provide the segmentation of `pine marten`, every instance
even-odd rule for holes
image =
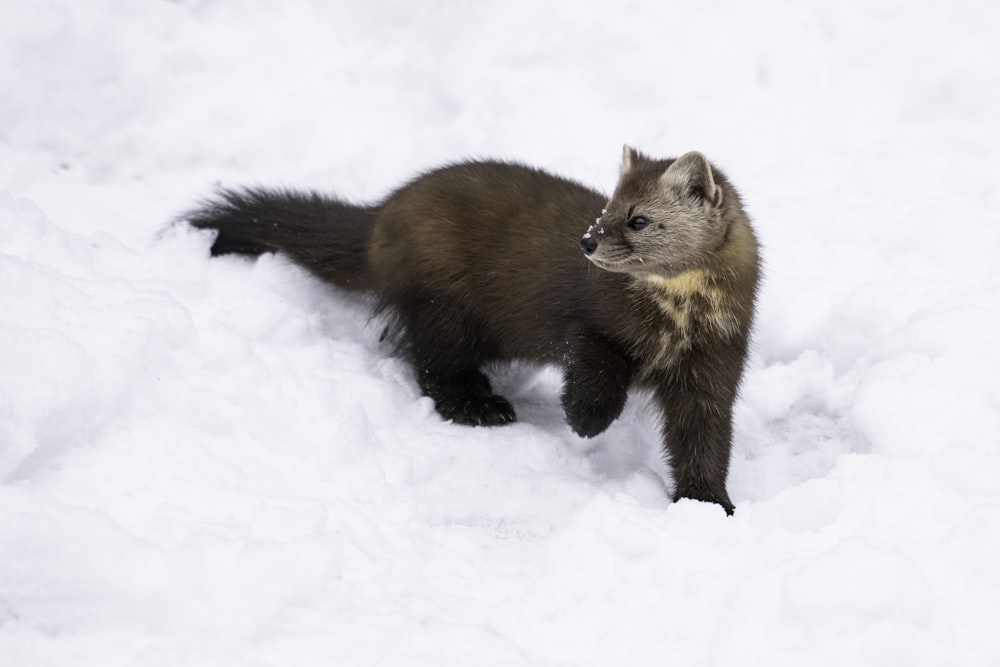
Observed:
[[[759,276],[758,244],[738,193],[702,153],[690,152],[676,159],[652,159],[626,145],[617,185],[610,199],[576,182],[524,165],[495,161],[462,162],[424,173],[374,205],[357,205],[321,194],[261,189],[225,189],[183,218],[196,228],[217,230],[211,255],[281,252],[323,280],[346,289],[373,293],[398,351],[412,366],[420,387],[443,418],[461,424],[495,426],[515,421],[515,411],[505,398],[494,393],[483,367],[517,359],[560,366],[565,370],[561,401],[568,424],[585,438],[600,434],[622,413],[630,387],[648,388],[663,417],[663,449],[673,467],[674,496],[716,502],[731,514],[734,508],[726,489],[732,437],[732,409],[745,362]]]

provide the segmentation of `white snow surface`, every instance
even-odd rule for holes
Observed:
[[[0,666],[603,665],[1000,665],[1000,39],[1000,3],[966,0],[625,2],[257,1],[0,0]],[[481,430],[444,423],[417,389],[410,370],[382,345],[367,302],[320,283],[282,257],[209,259],[210,236],[170,223],[218,184],[293,186],[371,202],[426,168],[485,155],[523,161],[611,191],[624,142],[659,157],[703,150],[740,189],[762,239],[766,265],[754,349],[739,401],[729,486],[737,514],[694,501],[669,502],[670,474],[660,455],[657,420],[644,396],[635,395],[614,427],[591,441],[574,436],[560,414],[558,369],[516,366],[493,375],[521,418],[515,425]]]

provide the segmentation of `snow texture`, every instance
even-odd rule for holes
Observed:
[[[626,2],[256,1],[0,0],[0,665],[20,666],[599,665],[1000,665],[1000,83],[1000,3],[968,0]],[[370,202],[425,168],[473,156],[517,159],[611,191],[624,142],[663,158],[701,149],[738,185],[762,238],[766,265],[754,351],[739,403],[730,487],[737,514],[692,501],[667,502],[671,482],[647,399],[636,395],[610,431],[590,441],[574,436],[561,417],[558,370],[520,366],[498,372],[495,381],[522,418],[515,425],[479,430],[442,422],[404,365],[383,347],[365,301],[322,285],[281,257],[208,259],[210,236],[169,223],[219,182],[315,188]]]

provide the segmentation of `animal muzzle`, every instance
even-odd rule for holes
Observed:
[[[580,244],[582,251],[587,255],[592,255],[597,248],[597,242],[589,232],[582,237]]]

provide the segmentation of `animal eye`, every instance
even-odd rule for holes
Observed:
[[[648,220],[641,216],[635,216],[628,221],[627,226],[634,230],[640,230],[648,225]]]

